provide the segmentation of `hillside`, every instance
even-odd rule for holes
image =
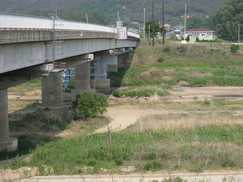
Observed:
[[[19,13],[31,14],[38,15],[47,16],[54,12],[57,8],[60,18],[79,20],[85,21],[85,14],[88,13],[89,19],[90,22],[95,23],[110,25],[115,23],[117,11],[120,11],[120,15],[123,20],[128,24],[136,21],[142,23],[143,21],[143,8],[146,8],[147,14],[147,19],[151,19],[151,1],[141,0],[97,0],[7,0],[0,0],[0,12]],[[203,0],[205,1],[197,0],[166,0],[166,22],[173,25],[178,24],[183,22],[184,8],[184,4],[187,3],[188,5],[188,15],[196,17],[203,17],[210,16],[218,7],[224,0]],[[157,20],[159,20],[161,16],[161,0],[155,0],[155,15]]]

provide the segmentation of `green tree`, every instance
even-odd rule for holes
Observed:
[[[158,23],[155,21],[150,20],[152,21],[147,21],[145,25],[145,30],[147,35],[150,35],[150,37],[156,36],[156,33],[159,32],[160,32],[160,28]],[[153,27],[152,29],[153,25],[154,23],[154,29],[155,35],[153,35]]]
[[[220,38],[227,40],[233,41],[237,41],[238,37],[238,25],[241,24],[242,26],[243,22],[243,4],[242,0],[225,0],[224,4],[221,7],[215,14],[213,18],[213,22],[214,28],[217,32]],[[241,40],[243,37],[243,33],[241,36]]]

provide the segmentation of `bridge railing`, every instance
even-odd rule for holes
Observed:
[[[113,33],[117,33],[117,29],[116,28],[108,27],[100,25],[91,24],[79,22],[69,21],[59,19],[54,21],[55,20],[51,18],[47,18],[28,16],[17,15],[7,14],[0,14],[0,29],[50,29],[50,30],[55,28],[57,29],[70,30],[93,31],[104,32]],[[60,25],[56,27],[55,26],[55,25]]]
[[[44,30],[49,29],[47,30],[59,29],[69,31],[73,30],[88,31],[93,31],[102,32],[113,33],[118,34],[118,28],[109,27],[100,25],[84,23],[82,22],[68,21],[66,20],[49,18],[23,15],[12,14],[0,13],[0,29],[35,29]],[[127,32],[126,34],[130,37],[138,38],[139,40],[139,35],[131,32]]]
[[[140,35],[135,33],[131,32],[128,31],[127,35],[129,36],[127,37],[133,37],[139,39],[140,39]]]

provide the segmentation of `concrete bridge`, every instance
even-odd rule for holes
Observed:
[[[0,14],[0,151],[5,149],[9,150],[16,149],[17,145],[17,140],[9,137],[8,102],[8,88],[38,77],[42,77],[42,107],[38,108],[47,117],[52,117],[62,119],[68,116],[68,107],[63,104],[63,70],[70,67],[74,67],[75,77],[74,89],[71,90],[70,95],[72,102],[78,94],[88,91],[92,91],[110,92],[110,80],[106,78],[106,71],[118,71],[118,67],[124,66],[128,66],[131,61],[134,51],[140,42],[139,35],[127,31],[127,28],[122,26],[122,22],[117,22],[116,27],[109,27],[98,25],[62,20],[57,17],[48,18],[8,14]],[[96,69],[91,73],[91,66]]]

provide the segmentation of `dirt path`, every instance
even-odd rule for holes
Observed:
[[[119,131],[124,129],[133,124],[140,118],[144,117],[148,115],[159,114],[168,114],[168,110],[148,109],[141,109],[135,106],[123,105],[122,106],[112,107],[109,108],[107,112],[107,116],[111,118],[112,120],[110,124],[109,125],[96,130],[95,133],[100,133],[110,131]],[[212,98],[218,98],[239,99],[243,99],[243,87],[177,87],[175,91],[172,91],[171,95],[166,99],[174,100],[183,99],[183,100],[192,99],[196,97],[199,99]]]
[[[109,125],[96,130],[95,133],[100,133],[109,131],[119,131],[123,129],[136,122],[138,118],[142,117],[145,114],[144,111],[140,110],[140,109],[128,106],[127,107],[121,106],[117,107],[112,107],[108,108],[106,115],[112,119],[112,120],[109,124]],[[147,110],[146,113],[148,112]]]
[[[182,111],[171,111],[160,109],[144,109],[137,107],[139,106],[135,106],[121,105],[123,106],[112,107],[108,108],[106,115],[112,119],[112,121],[107,125],[109,126],[105,126],[96,130],[95,133],[101,133],[109,131],[116,131],[114,132],[120,131],[126,128],[135,123],[141,118],[142,118],[149,115],[160,114],[185,113]]]
[[[175,91],[172,91],[170,96],[168,97],[172,100],[177,98],[184,99],[192,99],[196,97],[201,98],[231,98],[229,99],[235,98],[235,99],[239,98],[243,98],[243,87],[185,87],[177,86],[179,87],[175,87]]]

